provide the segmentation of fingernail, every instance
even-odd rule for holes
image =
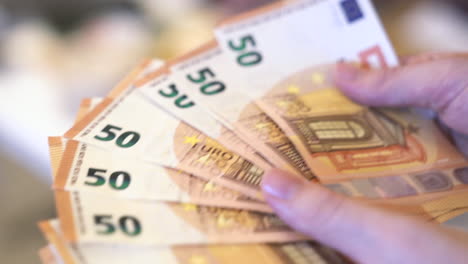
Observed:
[[[274,169],[275,170],[268,171],[263,177],[261,186],[264,192],[268,195],[270,195],[276,198],[284,200],[288,200],[292,198],[300,189],[302,187],[303,183],[299,178],[286,172],[280,170]]]
[[[364,71],[360,66],[359,64],[345,63],[338,63],[336,66],[334,75],[335,79],[344,82],[349,82],[354,81],[358,79],[363,75]]]

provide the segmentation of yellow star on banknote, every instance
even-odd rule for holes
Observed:
[[[289,102],[282,100],[283,101],[278,101],[276,104],[280,107],[287,107],[289,104]]]
[[[194,255],[190,257],[189,263],[192,264],[206,264],[208,263],[205,257],[196,255]]]
[[[257,123],[255,126],[256,129],[262,129],[266,127],[266,124],[264,123]]]
[[[205,184],[203,190],[204,192],[208,192],[216,190],[216,186],[211,182],[209,182]]]
[[[210,154],[205,154],[207,155],[204,155],[197,159],[197,161],[198,163],[207,164],[209,160]]]
[[[287,89],[288,93],[293,94],[299,94],[300,90],[300,88],[298,86],[294,85],[290,85]]]
[[[183,204],[183,207],[184,211],[196,211],[197,209],[197,205],[193,204],[185,203],[187,204]]]
[[[200,140],[197,136],[193,136],[187,137],[187,135],[184,139],[184,144],[191,144],[193,146],[200,142]]]
[[[217,222],[217,226],[221,228],[225,228],[230,227],[234,224],[234,220],[232,218],[228,217],[227,218],[224,214],[220,214],[218,217]]]
[[[312,74],[312,80],[314,84],[323,84],[325,80],[324,76],[323,75],[323,74],[316,72]]]

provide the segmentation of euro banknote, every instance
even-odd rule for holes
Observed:
[[[55,191],[55,201],[58,214],[65,238],[71,242],[150,246],[175,245],[210,244],[216,243],[227,244],[275,242],[286,242],[306,240],[306,237],[293,231],[274,214],[231,209],[190,204],[172,203],[159,203],[112,198],[94,193],[87,193]]]
[[[322,182],[374,177],[392,174],[411,174],[415,180],[428,182],[426,171],[440,168],[446,169],[468,166],[465,158],[447,139],[441,132],[432,119],[428,119],[411,109],[395,109],[371,108],[356,104],[342,94],[334,84],[333,75],[334,65],[323,65],[309,68],[290,76],[271,88],[258,102],[279,126],[283,128]]]
[[[424,221],[441,223],[467,212],[468,162],[432,120],[409,108],[379,108],[360,105],[344,96],[335,85],[333,63],[350,60],[366,68],[382,68],[398,66],[398,59],[369,0],[295,0],[282,1],[224,20],[214,30],[214,38],[191,52],[168,61],[148,60],[137,67],[103,99],[96,98],[83,101],[75,125],[62,137],[50,137],[49,141],[55,199],[59,219],[39,224],[50,245],[39,251],[45,263],[159,263],[178,264],[271,263],[275,264],[330,263],[352,263],[340,255],[288,227],[264,201],[260,186],[264,174],[273,167],[280,168],[355,200],[419,217]]]
[[[65,134],[65,138],[72,139],[102,148],[112,152],[155,163],[167,167],[178,169],[242,192],[256,199],[263,199],[259,187],[261,176],[266,168],[262,168],[244,158],[238,154],[227,149],[218,142],[169,114],[165,111],[153,105],[132,85],[145,67],[140,67],[140,72],[135,71],[111,92],[109,96]]]
[[[87,144],[72,140],[65,143],[62,137],[49,138],[51,153],[52,167],[58,166],[53,187],[57,190],[88,192],[95,193],[115,198],[136,200],[176,202],[260,211],[265,212],[271,212],[271,208],[264,203],[252,199],[240,193],[175,169],[167,168],[136,159],[127,158]]]
[[[167,65],[166,66],[139,80],[136,84],[140,92],[150,99],[150,101],[189,125],[200,131],[219,142],[225,147],[235,152],[240,153],[247,159],[264,168],[272,168],[271,164],[264,159],[266,155],[259,152],[230,129],[217,120],[202,106],[183,93],[169,71]]]
[[[199,102],[214,116],[227,127],[246,140],[268,160],[278,168],[292,172],[308,179],[313,179],[314,176],[290,141],[276,124],[253,104],[250,97],[241,92],[239,85],[244,85],[241,79],[237,76],[232,75],[229,69],[225,69],[225,56],[216,43],[212,41],[199,48],[169,62],[174,85],[184,93]],[[237,122],[243,115],[244,108],[248,104],[251,113],[256,113],[248,119],[241,122]]]
[[[267,212],[271,212],[271,208],[265,204],[234,191],[183,172],[134,159],[124,159],[118,155],[114,155],[110,152],[72,140],[68,141],[62,137],[49,137],[49,145],[52,173],[54,180],[53,187],[58,190],[89,192],[94,192],[116,198],[143,200],[164,201],[177,202],[252,210]],[[87,98],[82,101],[76,120],[80,120],[103,100],[100,98]]]
[[[249,263],[253,262],[260,264],[343,264],[351,263],[341,255],[331,249],[311,241],[302,242],[284,243],[238,245],[210,245],[206,246],[200,245],[188,246],[140,247],[108,245],[88,245],[77,243],[68,243],[65,239],[58,220],[51,220],[39,223],[40,228],[44,235],[57,252],[63,264],[99,264],[104,263],[125,264],[129,263],[150,264],[162,263],[167,264],[193,264],[198,263],[219,264]]]

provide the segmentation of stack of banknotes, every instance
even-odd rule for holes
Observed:
[[[344,96],[334,85],[332,70],[336,61],[352,61],[371,67],[392,67],[399,63],[370,0],[298,0],[279,2],[223,21],[214,31],[214,37],[203,46],[171,61],[147,60],[137,67],[103,98],[84,99],[76,123],[61,137],[49,138],[58,219],[41,222],[40,227],[50,244],[39,252],[44,263],[157,263],[180,264],[276,263],[350,263],[342,255],[294,231],[279,219],[265,202],[260,187],[263,173],[274,167],[288,171],[297,177],[317,182],[334,191],[353,198],[394,208],[433,221],[441,222],[466,212],[468,200],[468,163],[431,119],[412,109],[371,108],[357,104]]]

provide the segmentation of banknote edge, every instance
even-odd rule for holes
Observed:
[[[99,104],[89,113],[79,121],[73,125],[74,126],[63,135],[67,138],[73,138],[92,122],[96,116],[97,116],[102,112],[120,95],[130,86],[135,83],[138,77],[151,62],[151,60],[147,60],[142,63],[133,70],[117,84],[113,90],[107,94],[107,95],[100,104]]]
[[[76,154],[78,148],[79,142],[70,140],[65,147],[61,156],[55,155],[52,159],[58,159],[59,166],[56,170],[56,174],[55,179],[53,186],[55,188],[64,189],[66,185],[72,166],[74,158]],[[54,162],[58,162],[56,161],[54,160]]]
[[[72,206],[72,200],[71,193],[64,191],[55,191],[55,198],[56,208],[60,222],[63,233],[64,238],[68,241],[72,242],[76,242],[78,237],[75,227],[75,222],[71,206]]]
[[[38,223],[39,228],[49,243],[53,245],[57,250],[59,254],[62,258],[63,259],[65,264],[76,264],[73,257],[72,256],[64,243],[63,242],[65,241],[61,241],[60,236],[53,227],[51,223],[52,220],[45,220],[47,221],[42,221]]]

